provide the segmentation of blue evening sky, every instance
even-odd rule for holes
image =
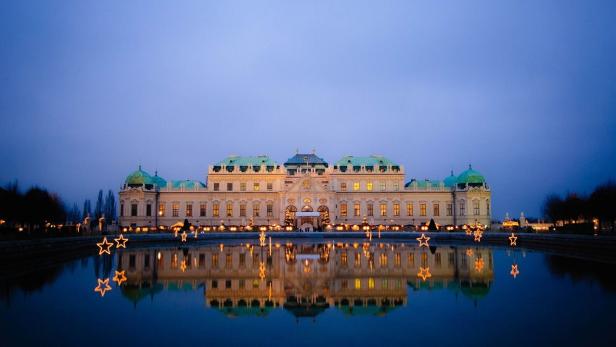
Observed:
[[[17,179],[23,188],[37,183],[61,194],[68,204],[95,197],[98,188],[118,190],[126,175],[140,165],[168,179],[205,179],[206,167],[232,153],[245,155],[268,154],[281,163],[296,152],[313,150],[331,163],[344,155],[383,154],[405,166],[407,177],[442,179],[453,169],[458,174],[470,164],[485,175],[493,190],[494,218],[502,219],[505,212],[537,216],[546,193],[589,192],[597,184],[616,176],[616,1],[525,0],[507,1],[479,0],[414,1],[3,1],[0,6],[0,184]]]

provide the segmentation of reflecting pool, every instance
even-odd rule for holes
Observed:
[[[319,242],[287,241],[260,246],[258,242],[239,241],[182,246],[165,244],[120,249],[109,255],[76,255],[63,260],[39,260],[4,266],[1,275],[1,345],[184,345],[373,345],[490,345],[509,346],[532,345],[613,345],[615,341],[616,286],[613,277],[613,265],[541,253],[519,248],[499,248],[441,244],[437,247],[418,247],[416,243],[359,242],[355,240],[340,242]]]

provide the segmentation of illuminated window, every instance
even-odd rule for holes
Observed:
[[[395,253],[394,256],[394,266],[399,267],[401,266],[401,254],[399,253]]]
[[[146,206],[146,216],[151,216],[152,214],[152,207],[151,203],[148,203]]]
[[[260,217],[260,203],[256,202],[254,202],[253,205],[253,217]]]
[[[266,209],[267,217],[273,217],[273,205],[272,203],[268,203],[266,206]]]
[[[347,252],[345,251],[341,253],[341,262],[342,266],[344,266],[346,267],[348,263]]]
[[[433,206],[433,215],[436,216],[440,216],[440,207],[439,203],[434,203]]]
[[[341,203],[340,206],[340,213],[341,217],[347,217],[347,204],[345,203]]]
[[[258,289],[259,287],[259,282],[261,282],[257,279],[254,279],[252,283],[253,289]]]
[[[398,203],[394,203],[393,206],[393,212],[394,216],[400,216],[400,204]]]
[[[172,216],[175,217],[179,217],[179,203],[175,202],[172,205]]]
[[[172,269],[177,269],[178,263],[178,255],[175,253],[174,253],[171,258],[171,263],[170,265]]]
[[[246,191],[246,184],[245,182],[241,182],[240,185],[240,191]]]
[[[473,200],[473,214],[475,215],[479,215],[480,213],[480,204],[479,200]]]
[[[380,189],[381,191],[385,191],[386,189],[386,182],[380,182]]]
[[[354,203],[354,216],[356,217],[360,216],[360,203]]]
[[[353,185],[353,189],[354,191],[358,191],[360,188],[360,183],[358,182],[354,182]]]
[[[233,191],[233,183],[227,183],[227,191]]]
[[[218,267],[218,254],[212,254],[211,261],[213,269],[214,268]]]
[[[427,265],[427,255],[426,253],[422,253],[421,256],[421,265],[422,267],[426,267]],[[465,258],[464,256],[463,258]]]
[[[380,216],[382,217],[386,217],[387,215],[387,204],[385,203],[381,203],[380,206]]]
[[[460,200],[460,215],[463,216],[466,214],[465,207],[465,200]]]
[[[413,204],[411,203],[407,203],[406,206],[407,216],[413,216],[414,211],[413,210]]]
[[[165,203],[159,203],[158,214],[160,216],[165,216],[165,205],[166,207]]]
[[[370,289],[374,289],[375,285],[375,283],[374,278],[369,278],[368,281],[368,288]]]
[[[219,191],[220,189],[220,184],[218,183],[214,183],[213,189],[215,190],[213,191]]]
[[[355,280],[355,289],[359,289],[357,290],[361,289],[361,279],[357,278]]]
[[[340,187],[341,191],[345,191],[347,190],[347,186],[346,183],[342,182],[344,183],[340,183]]]
[[[420,216],[426,216],[427,212],[427,208],[426,203],[420,203]]]
[[[374,210],[373,212],[374,208],[373,203],[368,203],[367,206],[367,215],[369,216],[373,216],[374,214]]]
[[[361,265],[361,254],[357,252],[356,251],[354,258],[354,266],[356,267],[360,267]]]
[[[266,187],[268,191],[272,191],[273,189],[273,183],[267,183]]]
[[[258,182],[254,182],[253,185],[253,191],[259,191],[260,189],[260,184]]]
[[[213,217],[219,217],[220,215],[220,207],[219,203],[215,202],[212,206],[213,208]]]
[[[185,212],[186,217],[192,217],[192,203],[186,203],[186,214]]]
[[[226,205],[226,216],[228,217],[232,217],[233,215],[233,203],[231,202],[227,202]]]
[[[240,217],[246,217],[246,205],[245,203],[241,203],[240,206]]]
[[[379,261],[381,267],[386,267],[388,262],[388,259],[387,254],[383,253],[381,253]]]
[[[447,216],[452,216],[453,212],[453,205],[450,203],[448,203],[447,206]]]
[[[414,253],[409,253],[408,256],[407,261],[409,266],[414,267],[415,257],[414,258]]]
[[[373,189],[373,183],[371,182],[367,182],[366,185],[366,190],[368,191],[372,191]]]
[[[200,203],[200,217],[205,217],[207,214],[207,204],[205,202],[201,202],[203,203]]]
[[[131,204],[131,216],[137,216],[138,210],[138,205],[136,204]]]

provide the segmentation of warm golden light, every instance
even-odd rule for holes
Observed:
[[[517,243],[516,242],[518,237],[513,233],[512,232],[510,237],[507,238],[510,240],[510,246],[517,246]]]
[[[110,249],[113,245],[113,243],[108,242],[106,237],[104,237],[102,242],[101,243],[97,243],[97,245],[99,248],[99,255],[101,255],[104,253],[111,254],[110,251]]]
[[[113,281],[117,283],[118,287],[119,286],[124,282],[127,281],[127,277],[125,275],[125,270],[121,270],[123,271],[115,271],[115,276],[113,277]]]
[[[120,234],[120,237],[113,240],[116,242],[116,248],[126,248],[126,242],[129,240],[122,235],[124,234]]]
[[[422,232],[421,237],[416,238],[416,240],[419,242],[419,246],[422,247],[429,247],[429,243],[428,242],[430,239],[430,237],[428,237],[424,234]]]
[[[97,287],[94,288],[94,291],[100,293],[101,297],[104,297],[105,293],[112,290],[111,286],[109,284],[109,278],[107,278],[103,280],[101,279],[97,279],[98,283]]]
[[[424,281],[432,276],[429,270],[429,267],[420,267],[420,269],[417,275],[420,278]]]
[[[512,264],[510,273],[513,278],[515,279],[520,273],[518,269],[518,265],[516,264]]]

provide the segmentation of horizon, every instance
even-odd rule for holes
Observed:
[[[206,179],[207,167],[233,153],[245,156],[267,154],[280,164],[296,152],[315,152],[330,164],[345,155],[366,156],[377,153],[403,165],[407,182],[414,178],[442,179],[465,170],[469,164],[484,175],[492,191],[493,219],[502,220],[505,215],[541,218],[541,205],[548,194],[590,193],[596,186],[616,178],[616,104],[613,100],[616,93],[616,23],[612,21],[616,3],[605,1],[565,1],[555,4],[546,0],[496,5],[486,0],[477,0],[470,3],[393,2],[375,7],[363,2],[296,4],[281,3],[205,4],[197,1],[177,4],[69,2],[32,5],[23,2],[0,4],[0,26],[5,34],[0,50],[4,87],[0,97],[0,116],[4,126],[0,128],[0,185],[18,181],[22,191],[35,184],[60,195],[68,206],[95,199],[99,189],[117,192],[127,176],[139,166],[166,179]]]

